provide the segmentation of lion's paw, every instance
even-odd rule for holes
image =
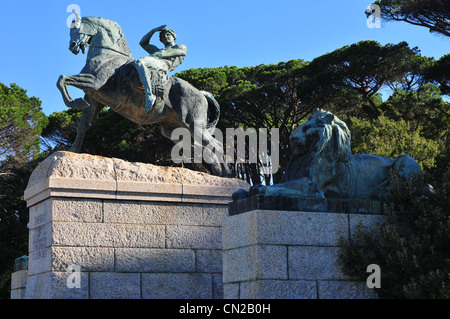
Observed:
[[[234,201],[249,197],[249,192],[245,190],[241,189],[232,194],[232,198]]]
[[[267,190],[267,187],[263,185],[259,184],[260,185],[257,185],[250,187],[249,192],[250,196],[255,195],[261,195],[266,194]]]

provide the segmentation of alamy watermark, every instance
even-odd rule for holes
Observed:
[[[71,264],[66,268],[66,272],[70,274],[66,280],[66,284],[69,289],[77,288],[81,288],[81,268],[80,266],[75,264]]]
[[[367,27],[372,29],[375,28],[381,28],[381,7],[376,4],[370,4],[365,11],[367,16],[367,20],[366,21]]]
[[[229,163],[246,163],[255,164],[259,163],[263,164],[262,169],[264,174],[273,174],[277,172],[279,168],[279,128],[274,128],[270,130],[270,148],[267,128],[263,128],[258,130],[254,128],[249,128],[244,131],[242,128],[226,128],[225,137],[226,144],[227,146],[224,151],[224,135],[221,130],[216,128],[212,134],[205,135],[201,128],[201,122],[195,121],[193,139],[190,131],[186,128],[176,128],[172,133],[170,138],[174,141],[178,141],[172,149],[171,154],[172,161],[177,164],[183,163],[191,163],[193,158],[193,163],[201,163],[204,161],[209,164],[218,163],[228,164]],[[205,140],[210,142],[206,145],[203,144]],[[245,142],[248,137],[248,143]],[[210,139],[211,135],[214,139]],[[236,145],[234,142],[236,138]]]
[[[76,17],[75,13],[81,16],[81,9],[79,5],[75,4],[71,4],[67,6],[66,11],[67,12],[71,12],[66,21],[66,24],[68,28],[72,28],[74,26],[73,24],[76,18]]]
[[[367,287],[371,289],[376,288],[381,288],[381,269],[379,265],[376,264],[372,264],[367,267],[366,272],[371,273],[368,277],[366,281]]]

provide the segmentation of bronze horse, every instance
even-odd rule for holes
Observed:
[[[74,152],[80,152],[84,137],[91,124],[104,106],[108,106],[114,111],[134,122],[140,124],[160,124],[162,136],[178,142],[172,135],[172,131],[177,128],[187,128],[192,136],[192,145],[202,140],[202,148],[209,145],[216,149],[222,149],[222,144],[212,136],[219,118],[220,110],[219,104],[210,93],[198,90],[184,80],[174,77],[169,77],[168,81],[162,85],[162,101],[155,104],[151,110],[145,110],[145,92],[133,63],[134,59],[131,53],[124,35],[119,25],[115,22],[107,19],[94,17],[77,17],[70,31],[70,44],[69,48],[74,54],[78,54],[80,50],[84,53],[87,46],[89,46],[86,63],[80,74],[71,76],[60,75],[57,84],[66,106],[83,111],[78,127],[76,138],[70,150]],[[213,159],[210,163],[213,174],[219,176],[230,176],[230,169],[226,163],[212,152],[208,155]],[[67,85],[71,85],[84,91],[86,97],[73,100],[68,92]],[[195,133],[198,137],[194,138]]]

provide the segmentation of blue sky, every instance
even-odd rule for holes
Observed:
[[[116,21],[122,27],[135,59],[147,54],[139,45],[140,38],[152,28],[165,24],[177,32],[177,42],[187,46],[188,54],[182,65],[174,72],[192,68],[219,67],[224,65],[241,67],[276,63],[293,59],[311,60],[335,49],[364,40],[376,40],[382,44],[406,41],[412,47],[417,46],[423,55],[438,58],[450,52],[450,39],[430,34],[427,29],[398,22],[383,23],[381,28],[368,28],[364,11],[371,2],[364,0],[279,0],[275,1],[261,0],[176,0],[166,1],[117,0],[25,1],[3,1],[0,22],[0,37],[2,44],[0,51],[0,82],[6,84],[15,83],[27,90],[29,96],[36,96],[41,100],[43,109],[46,114],[66,109],[55,84],[60,74],[70,75],[78,74],[85,64],[86,56],[80,54],[75,56],[68,50],[69,32],[66,22],[71,13],[66,11],[70,3],[80,6],[82,16],[99,16]],[[70,91],[74,98],[84,95],[81,91],[71,87]],[[151,43],[161,47],[156,35]]]

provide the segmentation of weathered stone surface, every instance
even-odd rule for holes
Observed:
[[[122,182],[143,182],[146,184],[182,184],[182,177],[181,170],[177,168],[156,166],[156,165],[129,162],[121,159],[113,158],[113,168],[116,174],[117,181]]]
[[[26,293],[26,289],[24,288],[21,288],[17,289],[11,289],[10,298],[11,299],[25,299]]]
[[[298,280],[294,281],[278,280],[257,280],[259,281],[244,282],[240,284],[240,299],[317,299],[317,294],[316,283],[313,281],[306,281]]]
[[[223,299],[223,286],[222,275],[220,274],[212,274],[212,297],[209,298],[216,299]]]
[[[222,273],[222,250],[196,250],[196,263],[198,272],[211,273]]]
[[[202,220],[203,216],[201,204],[191,204],[165,203],[155,202],[123,201],[115,201],[105,200],[104,205],[104,223],[123,223],[136,224],[159,225],[202,225]]]
[[[157,249],[135,248],[116,248],[116,271],[119,272],[176,272],[195,272],[195,254],[194,250],[180,249]]]
[[[319,281],[318,285],[319,295],[319,299],[376,299],[377,297],[376,293],[374,289],[369,289],[365,282],[345,281]]]
[[[50,198],[30,207],[30,221],[29,228],[32,229],[50,222],[90,222],[88,223],[102,222],[102,200],[90,200],[71,198],[57,198]]]
[[[11,289],[17,289],[26,287],[27,274],[27,270],[20,270],[22,271],[13,272],[11,275]]]
[[[342,298],[346,299],[355,298],[365,299],[374,297],[373,290],[367,289],[365,282],[358,282],[343,273],[339,263],[340,243],[339,238],[349,239],[350,225],[360,221],[364,224],[372,224],[382,216],[336,213],[301,212],[293,211],[260,211],[256,210],[241,214],[227,217],[223,223],[223,272],[224,298],[255,298],[259,299],[272,298],[294,299],[301,298]]]
[[[52,244],[56,246],[94,247],[125,247],[160,248],[164,247],[164,225],[139,225],[117,224],[93,223],[53,223],[53,229],[51,234],[52,238]]]
[[[114,271],[114,248],[86,247],[52,247],[52,271],[66,271],[68,266],[74,264],[80,266],[82,272],[87,272],[92,271],[97,272],[104,271],[102,272]]]
[[[261,211],[257,210],[248,213],[232,216],[225,220],[227,232],[224,232],[223,244],[225,249],[229,249],[245,245],[258,244],[291,245],[325,245],[334,246],[338,244],[341,237],[348,238],[348,218],[346,214],[307,212],[281,211]]]
[[[117,198],[131,200],[157,200],[197,202],[201,199],[206,202],[205,197],[209,197],[209,202],[227,203],[231,198],[232,193],[238,189],[248,189],[249,185],[240,179],[223,178],[204,173],[181,168],[167,167],[162,167],[150,164],[138,163],[132,163],[119,159],[60,151],[53,154],[43,161],[32,173],[25,194],[25,199],[30,207],[50,196],[77,197],[89,196],[93,198]],[[89,195],[85,193],[89,189]]]
[[[41,250],[35,251],[29,253],[29,259],[30,263],[29,264],[28,275],[33,275],[37,274],[51,271],[52,267],[52,258],[51,247],[46,248]]]
[[[47,181],[51,178],[62,178],[80,180],[91,180],[114,181],[116,174],[114,170],[113,159],[99,156],[94,156],[87,154],[79,154],[61,151],[62,152],[56,152],[41,162],[39,166],[35,169],[30,177],[27,188],[31,188],[37,186],[43,182]]]
[[[47,223],[29,230],[29,252],[34,252],[40,250],[42,250],[48,247],[52,244],[52,225],[49,223]]]
[[[186,226],[168,225],[166,228],[166,248],[195,249],[222,249],[221,236],[221,228],[217,227],[191,226]]]
[[[256,280],[263,279],[288,279],[287,260],[287,247],[283,246],[267,245],[259,245],[255,246],[249,246],[227,251],[223,251],[223,280],[225,284],[235,282]]]
[[[178,274],[174,273],[144,273],[142,276],[142,299],[149,299],[210,299],[213,297],[212,286],[212,276],[208,274],[190,273],[186,274],[182,273]]]
[[[226,299],[239,299],[240,295],[240,284],[238,283],[224,283],[223,286],[223,298]]]
[[[80,273],[80,288],[70,288],[67,284],[69,277],[72,274],[68,272],[48,272],[44,273],[28,276],[25,298],[28,299],[89,299],[89,273]]]
[[[338,259],[339,247],[319,247],[297,246],[288,247],[289,278],[292,279],[314,280],[321,279],[349,279],[348,276],[344,275],[338,263]]]
[[[90,299],[141,299],[140,284],[140,273],[124,273],[92,272],[90,275]]]
[[[221,227],[223,222],[226,217],[228,217],[228,207],[223,205],[215,205],[203,204],[203,220],[202,225],[209,226],[217,226]]]
[[[51,271],[62,272],[66,271],[68,266],[75,264],[81,267],[81,271],[87,272],[90,271],[114,271],[114,248],[86,247],[49,247],[44,250],[33,252],[30,255],[30,266],[28,271],[29,275],[32,275]]]
[[[102,222],[102,200],[91,200],[87,201],[82,199],[77,199],[57,198],[51,200],[52,208],[52,221],[70,222],[74,222],[95,223]]]

